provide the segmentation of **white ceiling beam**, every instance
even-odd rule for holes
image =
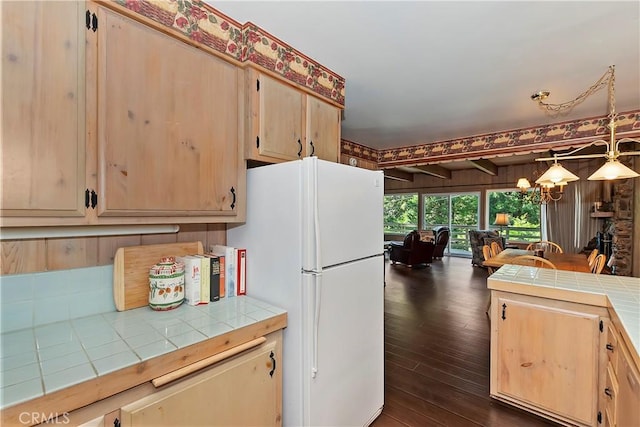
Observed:
[[[420,172],[440,178],[445,179],[451,179],[451,171],[440,166],[436,165],[422,165],[420,166],[413,166],[413,168],[420,170]]]
[[[498,175],[498,169],[497,165],[490,161],[485,159],[480,159],[476,160],[469,160],[470,163],[476,168],[482,171],[487,174],[494,176]]]
[[[385,169],[384,172],[384,177],[389,179],[407,182],[413,182],[413,175],[414,174],[403,171],[396,169]]]

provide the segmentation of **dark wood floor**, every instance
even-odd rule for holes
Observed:
[[[517,427],[555,425],[538,417],[497,402],[489,397],[490,330],[485,310],[489,295],[486,285],[487,274],[483,269],[471,266],[470,258],[446,258],[436,261],[428,268],[412,269],[399,265],[386,265],[385,310],[385,404],[383,412],[371,426],[377,427],[396,426],[512,426]]]

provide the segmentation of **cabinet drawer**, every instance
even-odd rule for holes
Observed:
[[[614,372],[616,372],[618,368],[618,356],[619,352],[618,343],[617,332],[615,328],[612,323],[609,323],[607,329],[607,333],[606,350],[609,363],[611,363]]]
[[[616,407],[618,391],[619,390],[616,374],[613,369],[613,367],[610,362],[607,366],[606,382],[605,387],[603,391],[603,398],[605,402],[605,412],[608,418],[611,423],[611,425],[615,425],[616,419]]]

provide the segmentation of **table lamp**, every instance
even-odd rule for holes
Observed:
[[[507,213],[497,213],[495,218],[494,225],[498,225],[499,227],[500,232],[499,230],[500,235],[502,235],[502,230],[504,226],[508,226],[509,224],[509,218]]]

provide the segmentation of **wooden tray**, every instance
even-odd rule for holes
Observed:
[[[124,247],[117,249],[114,259],[113,283],[114,299],[117,311],[122,311],[147,306],[149,295],[149,269],[164,256],[180,256],[203,253],[203,246],[201,242],[188,242]]]

